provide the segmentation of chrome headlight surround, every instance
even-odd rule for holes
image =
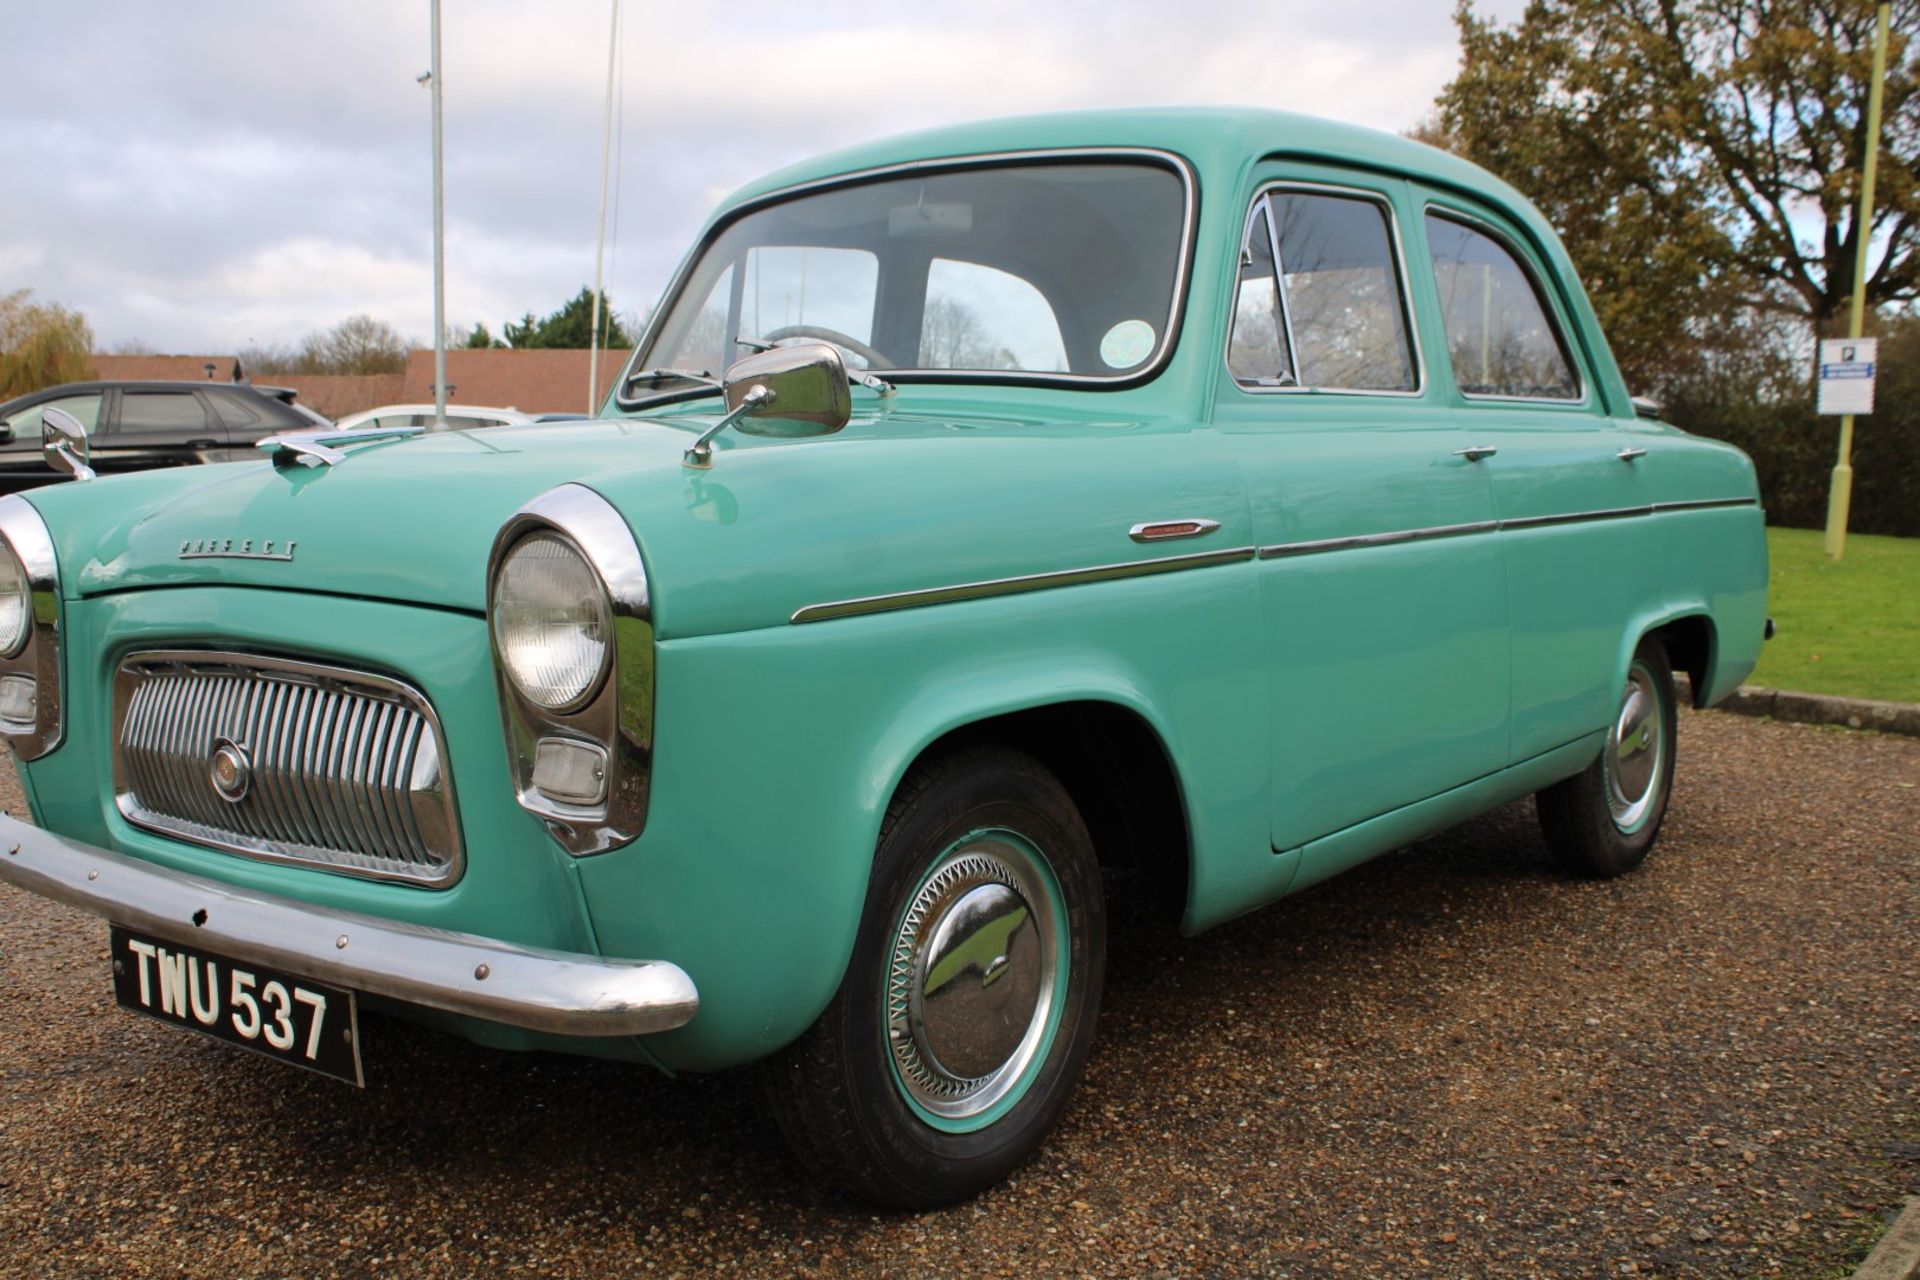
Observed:
[[[36,760],[55,750],[63,739],[61,606],[56,555],[50,532],[37,510],[21,496],[0,496],[0,537],[25,571],[31,620],[23,643],[11,657],[0,657],[0,684],[31,681],[31,720],[0,719],[0,732],[22,760]]]
[[[584,485],[567,484],[544,493],[513,513],[497,534],[488,563],[488,625],[510,761],[519,804],[543,820],[556,840],[576,857],[599,853],[632,841],[644,827],[650,789],[654,710],[654,637],[648,581],[638,545],[617,509]],[[502,653],[494,621],[498,573],[507,554],[527,536],[544,533],[557,534],[578,550],[601,582],[611,614],[610,654],[604,676],[582,702],[555,710],[543,707],[521,692]],[[542,760],[570,755],[603,771],[601,796],[593,803],[555,798],[536,783]]]

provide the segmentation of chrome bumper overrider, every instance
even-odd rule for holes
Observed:
[[[546,1033],[607,1036],[662,1032],[688,1023],[698,1010],[698,993],[688,975],[674,964],[526,948],[495,940],[306,904],[177,872],[52,834],[12,817],[0,816],[0,881],[159,937],[406,1003]]]

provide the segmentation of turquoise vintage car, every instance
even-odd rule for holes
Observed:
[[[303,1066],[359,1079],[358,1005],[379,1005],[499,1048],[574,1050],[682,1073],[763,1060],[774,1113],[806,1161],[874,1202],[925,1206],[972,1194],[1030,1154],[1059,1115],[1088,1055],[1101,995],[1107,870],[1143,869],[1190,932],[1210,927],[1470,815],[1536,792],[1546,840],[1577,872],[1613,876],[1637,865],[1657,836],[1674,771],[1677,668],[1702,706],[1726,696],[1752,667],[1766,627],[1762,513],[1745,456],[1637,413],[1559,241],[1521,196],[1471,165],[1398,137],[1257,111],[1165,110],[1062,115],[921,133],[794,166],[729,198],[681,266],[602,420],[519,429],[280,436],[259,462],[56,486],[0,501],[0,715],[38,826],[5,819],[0,878],[107,918],[119,1003]],[[52,432],[48,448],[84,476],[84,441]]]

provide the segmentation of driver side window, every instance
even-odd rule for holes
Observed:
[[[90,436],[96,427],[102,396],[95,395],[64,397],[33,406],[14,415],[6,420],[14,441],[39,440],[44,434],[43,409],[58,408],[74,416]]]

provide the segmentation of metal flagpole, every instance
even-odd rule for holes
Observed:
[[[431,0],[431,63],[430,67],[432,112],[433,273],[435,430],[445,430],[447,390],[445,339],[444,216],[442,122],[442,78],[441,69],[440,0]]]
[[[1891,0],[1881,0],[1877,13],[1859,213],[1856,217],[1857,236],[1854,289],[1850,312],[1848,336],[1856,340],[1862,336],[1878,155]],[[1853,474],[1851,458],[1855,416],[1849,414],[1842,416],[1838,460],[1831,474],[1830,498],[1824,545],[1827,556],[1836,561],[1844,556]]]
[[[588,414],[595,414],[599,411],[598,368],[608,185],[613,123],[616,54],[618,49],[619,0],[612,0],[609,45],[605,117],[603,127],[603,148],[591,321]]]

